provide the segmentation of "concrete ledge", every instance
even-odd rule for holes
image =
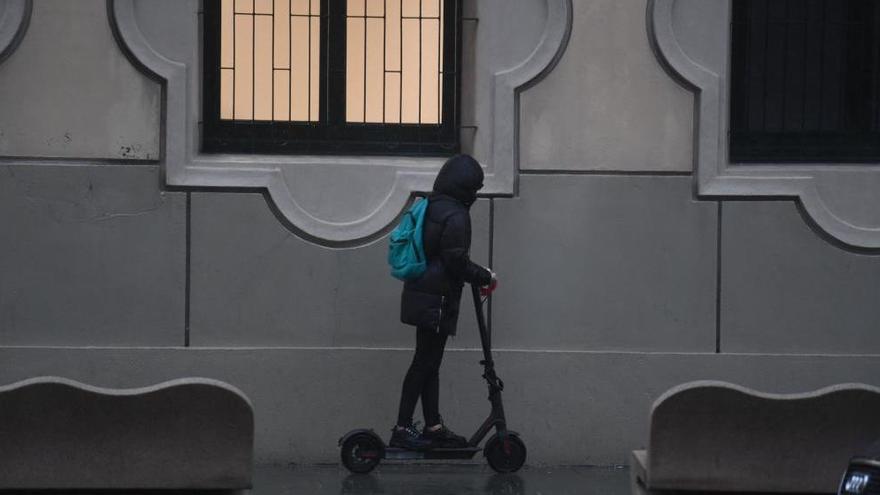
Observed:
[[[254,423],[251,402],[238,389],[220,381],[197,378],[179,379],[137,389],[111,389],[94,387],[64,378],[40,377],[17,382],[0,388],[0,489],[210,489],[235,490],[251,487],[252,476]]]
[[[670,390],[656,401],[651,414],[650,437],[647,452],[633,452],[633,493],[653,493],[666,490],[783,493],[835,493],[840,479],[850,457],[860,452],[880,436],[880,389],[862,384],[841,384],[802,394],[767,394],[724,382],[698,381],[684,384]]]
[[[412,359],[413,348],[313,347],[165,348],[35,347],[0,347],[0,385],[36,376],[61,375],[83,382],[114,388],[141,387],[185,376],[208,376],[229,383],[243,391],[253,401],[255,420],[255,464],[339,464],[337,440],[341,434],[360,424],[385,434],[395,418],[400,397],[399,383]],[[496,367],[505,382],[504,404],[509,424],[528,439],[529,466],[590,465],[629,465],[632,448],[646,448],[649,436],[649,411],[654,400],[672,387],[688,381],[708,378],[786,393],[814,390],[837,383],[858,382],[880,386],[880,355],[846,356],[809,356],[742,354],[525,350],[509,349],[510,337],[502,326],[497,326],[493,339]],[[488,408],[485,384],[480,378],[482,353],[479,349],[461,349],[472,341],[464,329],[456,340],[447,346],[441,379],[442,414],[454,430],[473,431],[484,421]],[[482,457],[473,462],[485,466]]]
[[[645,485],[645,481],[647,478],[647,450],[633,450],[630,461],[630,483],[632,495],[646,495],[648,492]]]

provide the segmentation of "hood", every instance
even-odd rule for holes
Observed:
[[[463,154],[454,156],[445,162],[435,180],[433,188],[433,193],[451,196],[469,208],[475,202],[477,191],[483,187],[484,174],[480,165],[474,158],[468,155]]]

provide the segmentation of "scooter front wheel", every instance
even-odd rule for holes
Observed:
[[[493,435],[487,442],[484,450],[484,454],[491,468],[499,473],[511,473],[520,469],[525,463],[527,451],[524,443],[515,432],[507,432],[503,441],[498,434]]]
[[[377,466],[383,457],[384,445],[380,439],[374,434],[363,432],[351,436],[342,444],[341,451],[341,460],[344,466],[351,472],[361,474],[370,472]]]

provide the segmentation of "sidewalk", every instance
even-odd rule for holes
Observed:
[[[583,467],[565,467],[525,468],[516,474],[498,475],[486,465],[460,464],[400,464],[386,463],[368,475],[353,475],[340,466],[331,465],[309,466],[261,466],[256,468],[253,495],[286,495],[301,494],[324,495],[365,495],[372,494],[395,495],[460,495],[481,494],[504,495],[627,495],[629,491],[629,473],[627,469]]]

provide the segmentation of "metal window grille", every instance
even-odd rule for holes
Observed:
[[[347,11],[346,118],[348,122],[438,124],[442,121],[443,33],[443,0],[348,0]]]
[[[880,0],[734,0],[733,5],[731,69],[730,127],[730,156],[732,162],[856,162],[880,160]]]
[[[227,120],[319,121],[320,71],[320,1],[313,0],[222,0],[220,7],[221,32],[220,37],[220,118]]]
[[[326,153],[443,155],[457,152],[459,127],[458,103],[460,34],[459,0],[204,0],[204,75],[202,147],[205,152]]]

